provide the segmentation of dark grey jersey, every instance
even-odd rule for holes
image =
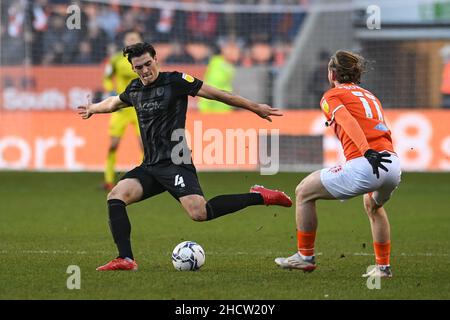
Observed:
[[[149,165],[153,165],[157,163],[171,161],[171,154],[173,149],[181,140],[186,141],[184,134],[181,137],[177,135],[177,141],[172,141],[172,133],[176,130],[185,128],[186,115],[187,109],[188,95],[195,96],[203,85],[202,81],[187,74],[176,72],[160,72],[158,77],[151,85],[144,86],[139,78],[132,80],[125,90],[119,97],[121,101],[128,105],[134,106],[137,114],[144,151],[144,157],[143,164]]]

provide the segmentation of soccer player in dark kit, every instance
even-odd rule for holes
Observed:
[[[144,150],[144,158],[142,164],[126,173],[107,196],[110,229],[119,252],[119,257],[96,269],[100,271],[111,270],[137,270],[138,266],[133,256],[130,239],[131,227],[126,210],[126,206],[167,191],[180,202],[191,218],[196,221],[208,221],[253,205],[277,205],[287,207],[292,205],[291,199],[281,191],[267,189],[261,186],[252,186],[249,193],[217,196],[207,201],[204,197],[190,155],[183,154],[184,147],[180,152],[174,152],[174,148],[181,142],[172,140],[173,133],[185,129],[188,95],[213,99],[238,108],[246,109],[255,113],[262,118],[271,121],[270,116],[282,116],[281,111],[265,104],[259,104],[239,96],[214,88],[187,74],[176,72],[160,72],[155,49],[149,43],[138,43],[124,48],[123,53],[139,77],[131,81],[123,93],[117,96],[112,96],[98,103],[79,106],[78,112],[84,120],[97,113],[110,113],[129,106],[134,106],[137,114]],[[187,139],[181,135],[182,143]],[[179,161],[180,157],[189,161]]]

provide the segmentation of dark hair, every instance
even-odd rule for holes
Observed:
[[[331,57],[329,64],[329,68],[336,73],[336,80],[340,83],[352,83],[359,84],[360,82],[361,76],[366,70],[367,63],[363,57],[355,53],[349,51],[339,50]]]
[[[146,53],[149,53],[152,58],[155,58],[156,54],[156,52],[154,48],[151,44],[144,42],[142,43],[138,43],[128,46],[123,49],[123,55],[127,57],[128,61],[131,63],[132,58],[141,56]]]

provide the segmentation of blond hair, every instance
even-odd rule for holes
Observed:
[[[366,63],[365,59],[361,56],[355,53],[348,51],[342,50],[338,50],[331,58],[329,64],[330,69],[335,72],[336,76],[336,80],[340,83],[353,83],[360,84],[361,75],[366,71]]]

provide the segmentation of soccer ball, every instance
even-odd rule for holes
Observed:
[[[205,262],[205,253],[203,249],[200,245],[195,242],[191,241],[184,241],[176,246],[173,251],[172,256],[172,262],[175,268],[180,271],[194,271],[199,269]]]

